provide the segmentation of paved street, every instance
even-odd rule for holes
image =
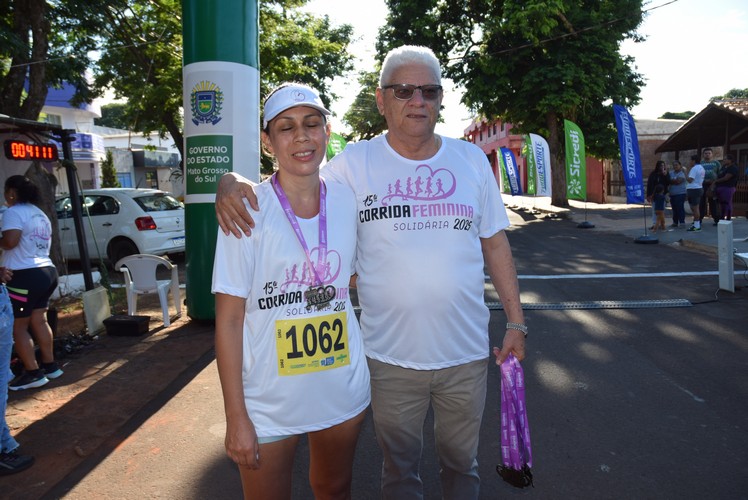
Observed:
[[[644,226],[640,213],[630,207],[597,209],[587,215],[597,226],[593,229],[576,228],[585,213],[574,203],[574,220],[546,218],[542,215],[512,210],[509,236],[515,256],[530,334],[525,369],[534,462],[535,489],[517,491],[501,481],[494,469],[500,458],[498,368],[490,365],[489,394],[482,429],[479,461],[484,499],[531,495],[536,498],[632,498],[748,498],[748,327],[748,278],[745,272],[735,273],[736,293],[718,291],[715,227],[708,223],[698,241],[684,242],[684,228],[660,235],[660,244],[636,244],[633,240]],[[45,498],[89,499],[176,498],[183,499],[240,498],[239,476],[223,452],[223,409],[214,361],[203,358],[176,391],[165,391],[117,431],[119,437],[88,457],[57,485],[50,485]],[[380,458],[369,417],[361,436],[355,463],[353,499],[376,499]],[[422,472],[427,500],[440,498],[437,468],[428,422]],[[294,498],[312,498],[306,482],[306,451],[302,446],[297,457]],[[746,253],[748,243],[737,240],[748,236],[748,221],[742,218],[734,223],[735,248]],[[505,318],[496,308],[491,314],[491,343],[498,345]],[[499,299],[488,290],[486,300],[495,304]],[[23,481],[23,474],[0,481]]]

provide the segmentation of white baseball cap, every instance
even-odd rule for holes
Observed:
[[[284,111],[293,107],[302,106],[307,106],[316,109],[326,116],[331,115],[330,111],[326,109],[317,91],[305,85],[297,84],[291,84],[285,86],[274,92],[266,99],[264,106],[264,112],[262,130],[266,129],[270,121]]]

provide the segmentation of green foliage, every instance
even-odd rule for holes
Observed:
[[[126,108],[126,103],[112,103],[101,106],[101,118],[95,119],[95,124],[99,126],[128,130],[129,128],[129,124],[125,116]]]
[[[642,40],[635,32],[642,19],[642,0],[473,0],[469,2],[445,2],[437,0],[388,0],[390,18],[381,32],[377,47],[381,52],[408,42],[430,46],[441,60],[445,75],[466,90],[462,102],[476,114],[513,123],[517,132],[533,132],[547,137],[551,151],[553,179],[553,205],[567,206],[562,127],[564,118],[574,122],[584,131],[588,153],[600,157],[616,157],[618,153],[613,122],[612,102],[629,108],[638,103],[643,78],[632,69],[633,60],[620,54],[620,43],[626,39]]]
[[[353,56],[346,51],[351,42],[353,29],[350,25],[332,26],[328,16],[317,17],[297,9],[308,0],[277,0],[268,2],[260,2],[260,59],[262,67],[261,76],[261,96],[267,95],[272,88],[285,81],[295,81],[307,84],[319,91],[325,104],[329,106],[337,97],[330,89],[333,80],[344,75],[353,69]]]
[[[113,156],[111,151],[107,151],[105,160],[101,164],[101,188],[115,188],[122,187],[117,177],[117,172],[114,165]]]
[[[181,2],[177,0],[119,0],[107,3],[96,10],[102,26],[106,26],[105,46],[97,65],[96,84],[99,89],[110,88],[114,90],[115,97],[127,99],[122,118],[129,129],[146,134],[151,132],[170,133],[180,151],[182,147],[182,29]],[[327,105],[337,97],[330,91],[331,81],[352,69],[352,56],[346,52],[352,36],[352,26],[333,27],[327,16],[319,18],[300,11],[306,0],[276,0],[260,3],[260,25],[261,95],[266,95],[271,88],[284,81],[290,80],[306,83],[318,89]],[[270,163],[264,161],[266,171]]]
[[[344,121],[349,125],[353,131],[353,136],[358,140],[370,139],[382,133],[386,128],[386,123],[383,116],[378,111],[375,98],[375,91],[378,85],[379,71],[363,72],[359,77],[358,82],[361,88],[351,106],[344,116]]]
[[[716,101],[730,99],[743,99],[748,98],[748,88],[744,89],[732,89],[725,94],[721,96],[717,96],[710,98],[710,101]]]
[[[90,100],[91,96],[84,71],[91,65],[87,53],[95,48],[98,32],[85,18],[85,12],[98,0],[2,0],[0,4],[0,113],[36,121],[45,102],[49,86],[60,86],[64,81],[74,85],[77,91],[74,104]]]
[[[692,111],[685,111],[681,112],[666,112],[658,118],[663,119],[668,119],[687,120],[696,113]]]
[[[106,108],[100,124],[148,134],[154,132],[163,136],[168,132],[181,150],[183,144],[182,125],[182,22],[181,0],[8,0],[0,0],[0,113],[36,120],[46,99],[48,86],[71,82],[78,91],[74,104],[86,102],[112,88],[117,99],[126,99],[126,104]],[[333,26],[328,17],[316,17],[299,10],[308,0],[273,0],[260,2],[260,18],[261,96],[280,82],[291,80],[307,83],[318,89],[327,106],[337,97],[330,90],[332,81],[352,69],[352,57],[347,51],[352,35],[351,25]],[[85,69],[93,66],[95,78],[90,88],[84,76]],[[99,58],[94,65],[85,54],[98,49]],[[28,91],[23,88],[27,78],[31,85]]]
[[[181,5],[179,0],[144,1],[140,0],[116,0],[100,3],[88,13],[88,17],[96,22],[102,29],[102,48],[95,69],[95,87],[101,95],[107,87],[113,90],[115,98],[126,100],[119,119],[124,128],[145,134],[156,133],[163,137],[169,132],[178,148],[182,148],[182,95],[181,91],[182,71],[181,57],[182,46]]]

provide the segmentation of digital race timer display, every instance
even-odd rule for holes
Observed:
[[[6,158],[14,160],[30,160],[55,161],[59,158],[57,146],[53,144],[35,144],[17,140],[5,140],[4,147]]]

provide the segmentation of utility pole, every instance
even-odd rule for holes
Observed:
[[[258,183],[260,168],[259,134],[259,0],[183,0],[183,32],[184,46],[183,89],[185,146],[183,159],[186,214],[186,243],[187,315],[195,320],[215,320],[215,302],[210,290],[217,229],[214,205],[218,181],[223,173],[235,171]]]

